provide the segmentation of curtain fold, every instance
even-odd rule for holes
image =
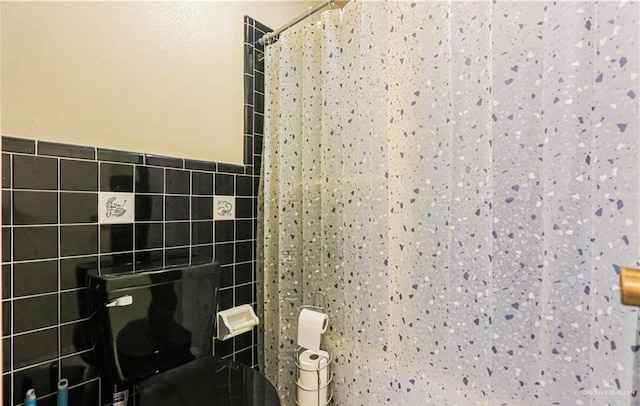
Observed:
[[[321,23],[290,29],[265,50],[266,111],[259,227],[261,345],[261,369],[277,386],[284,405],[295,405],[295,358],[298,307],[313,303],[315,291],[322,291],[331,321],[323,342],[334,358],[334,405],[439,404],[633,404],[637,394],[638,311],[620,304],[617,290],[619,266],[640,266],[640,132],[638,109],[638,3],[578,2],[349,2],[343,9],[322,13]]]

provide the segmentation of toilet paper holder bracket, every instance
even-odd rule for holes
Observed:
[[[299,312],[303,310],[303,309],[320,310],[324,310],[326,306],[326,297],[324,292],[320,291],[316,291],[313,295],[313,304],[311,305],[304,305],[298,306],[298,310]],[[317,299],[319,298],[320,300]]]

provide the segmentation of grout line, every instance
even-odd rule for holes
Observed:
[[[48,326],[39,328],[26,331],[17,333],[13,332],[11,336],[14,337],[20,337],[28,334],[40,332],[52,329],[57,327],[59,325],[50,325]]]
[[[60,360],[62,360],[74,357],[79,355],[88,354],[94,351],[94,349],[93,347],[84,350],[60,356]],[[62,379],[61,377],[58,379]]]
[[[189,181],[190,185],[189,186],[190,196],[188,200],[189,208],[189,245],[188,262],[190,266],[192,265],[193,251],[193,211],[194,191],[193,172],[189,170]]]
[[[166,255],[167,251],[166,240],[166,219],[167,189],[167,168],[163,168],[164,173],[163,176],[164,181],[163,184],[163,197],[162,216],[162,220],[163,224],[162,229],[162,268],[166,267]]]
[[[101,240],[101,236],[99,223],[98,222],[96,254],[97,258],[97,265],[98,275],[102,277],[102,271],[100,254]],[[102,179],[101,175],[102,165],[99,161],[98,166],[97,175],[98,191],[100,192],[102,185]],[[98,216],[98,221],[100,217],[99,211],[100,211],[99,203],[97,208]],[[97,152],[96,155],[97,158]],[[134,215],[135,217],[135,212]]]
[[[25,299],[41,297],[46,296],[50,296],[57,295],[59,292],[58,288],[57,290],[50,291],[46,292],[33,294],[29,295],[17,296],[10,298],[2,300],[4,301],[12,301],[12,302]]]
[[[56,193],[60,192],[65,193],[69,193],[88,194],[97,193],[100,191],[83,190],[61,189],[40,189],[20,188],[16,189],[6,188],[2,188],[3,191],[7,191],[12,190],[15,192],[27,192]]]

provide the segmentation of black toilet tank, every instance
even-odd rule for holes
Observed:
[[[217,261],[209,264],[138,273],[111,273],[106,269],[89,271],[89,302],[93,313],[92,324],[97,333],[98,341],[96,348],[107,375],[116,384],[131,384],[153,375],[179,366],[198,358],[212,353],[213,329],[219,283],[220,267]]]

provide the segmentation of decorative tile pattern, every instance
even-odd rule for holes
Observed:
[[[235,197],[229,196],[214,196],[214,220],[233,220],[236,216],[236,212]]]
[[[134,223],[135,205],[135,195],[131,193],[100,192],[98,195],[98,223],[103,224],[130,223]]]
[[[335,356],[334,401],[336,405],[402,404],[473,405],[506,404],[636,404],[638,382],[637,310],[620,305],[617,289],[620,265],[640,265],[640,122],[638,101],[640,8],[636,2],[544,2],[350,2],[341,10],[322,14],[322,27],[300,25],[284,33],[266,52],[265,132],[264,282],[260,283],[264,333],[264,373],[277,384],[283,403],[292,406],[295,395],[293,354],[296,336],[297,306],[310,303],[314,290],[325,292],[331,325],[325,337],[326,348]],[[253,111],[260,111],[261,96]]]

